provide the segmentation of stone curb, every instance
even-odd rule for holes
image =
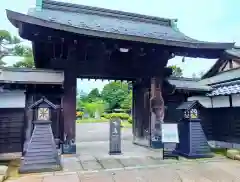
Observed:
[[[6,181],[7,175],[8,166],[4,165],[0,165],[0,182],[3,182],[5,179]]]

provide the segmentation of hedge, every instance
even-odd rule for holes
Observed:
[[[116,118],[120,118],[122,120],[128,120],[130,117],[130,115],[126,113],[111,113],[107,114],[102,114],[102,118],[103,117],[107,119]]]
[[[128,121],[128,122],[132,124],[133,121],[131,116],[130,118],[129,116]]]

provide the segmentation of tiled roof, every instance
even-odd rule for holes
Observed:
[[[214,96],[227,95],[236,94],[240,93],[240,80],[235,80],[237,81],[231,81],[219,84],[217,84],[213,85],[213,90],[211,93],[205,94],[208,96]]]
[[[144,42],[164,45],[190,48],[197,49],[207,49],[223,51],[226,49],[231,49],[234,45],[234,43],[219,43],[200,41],[189,37],[180,32],[176,27],[175,20],[149,16],[106,9],[61,2],[47,0],[43,0],[43,7],[40,11],[35,8],[31,9],[27,15],[11,11],[7,11],[7,15],[10,21],[17,26],[16,22],[21,22],[34,24],[36,25],[84,35],[100,37]]]
[[[0,83],[10,83],[29,84],[54,84],[59,85],[63,84],[64,78],[64,72],[61,71],[36,69],[24,68],[6,68],[0,67]]]
[[[180,104],[176,109],[183,110],[188,110],[195,106],[197,104],[199,104],[199,102],[195,100],[193,101],[187,101]]]
[[[171,84],[175,85],[177,89],[182,89],[194,91],[211,91],[212,88],[209,86],[201,84],[196,79],[184,78],[178,77],[180,78],[174,78],[170,77],[168,80],[170,83]]]
[[[240,59],[240,48],[238,47],[234,47],[236,48],[230,49],[225,51],[228,57],[232,58],[233,59]]]
[[[224,53],[221,58],[217,60],[215,64],[202,76],[202,79],[205,79],[213,76],[217,74],[219,70],[220,67],[227,62],[232,59],[235,60],[239,60],[240,58],[240,48],[235,46],[234,48],[225,50]]]
[[[203,79],[199,81],[200,84],[205,85],[213,85],[225,82],[233,81],[234,80],[240,79],[240,68],[236,68],[231,70],[230,70],[218,73],[218,74],[209,78]]]
[[[238,84],[234,84],[236,85],[227,86],[219,87],[213,90],[211,93],[207,94],[207,96],[214,96],[227,95],[236,94],[240,93],[240,85]]]

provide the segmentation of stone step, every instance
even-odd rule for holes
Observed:
[[[63,168],[59,165],[55,165],[57,164],[55,163],[51,164],[43,164],[31,165],[33,164],[29,165],[24,165],[24,167],[19,169],[19,173],[23,173],[21,174],[27,173],[42,172],[49,172],[58,171],[62,169]]]
[[[26,165],[27,165],[30,164],[28,165],[35,164],[56,164],[56,159],[44,158],[36,159],[36,157],[34,161],[34,159],[25,160],[24,163]]]

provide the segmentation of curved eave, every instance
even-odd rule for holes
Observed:
[[[57,22],[49,21],[41,19],[31,16],[23,14],[8,10],[6,10],[7,14],[7,16],[10,21],[15,27],[19,28],[19,23],[26,23],[40,26],[59,30],[78,34],[106,38],[125,40],[129,41],[133,41],[149,43],[162,45],[178,47],[182,47],[194,49],[198,49],[219,50],[223,50],[232,48],[234,45],[234,43],[211,43],[199,41],[189,42],[191,41],[178,41],[172,40],[156,39],[152,38],[135,36],[119,34],[115,33],[111,33],[100,31],[98,31],[80,28],[69,25],[63,24],[61,24]]]

